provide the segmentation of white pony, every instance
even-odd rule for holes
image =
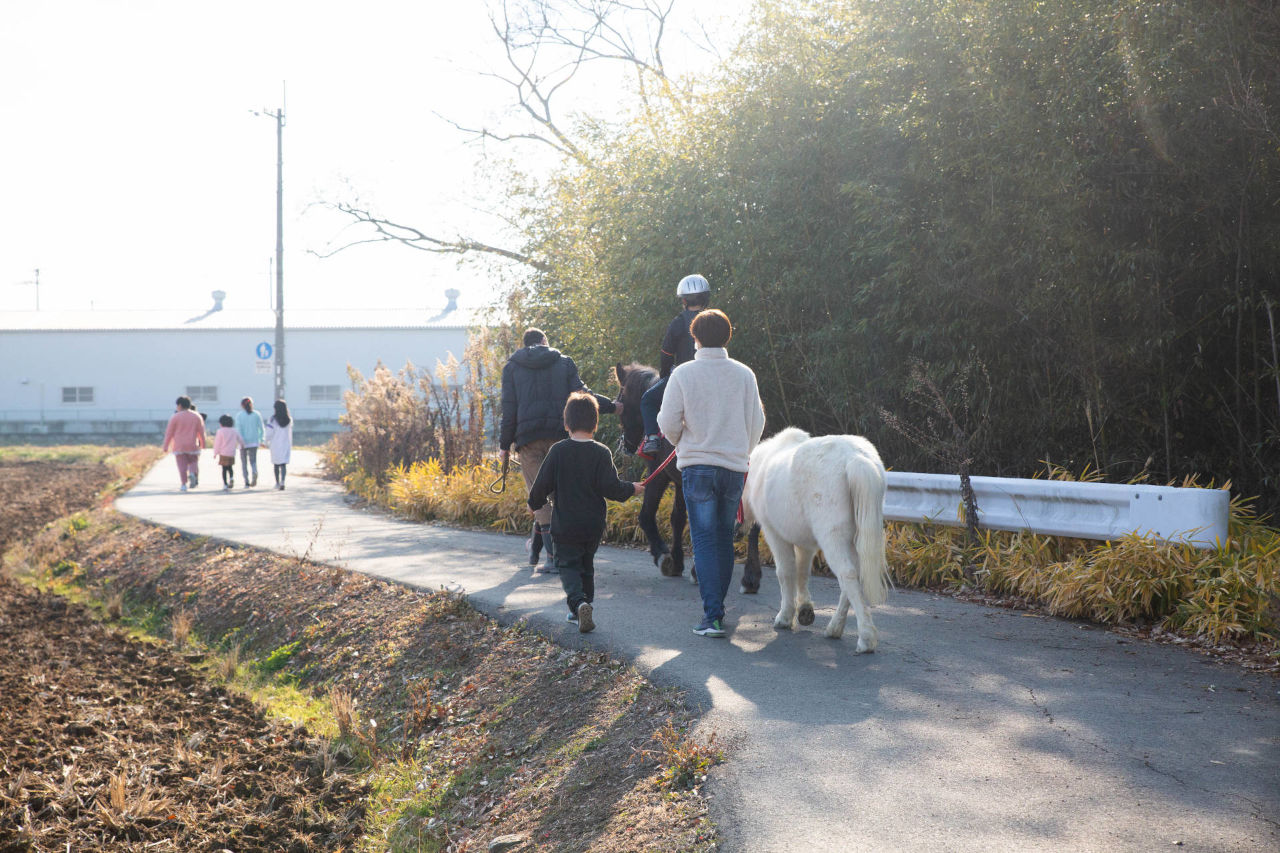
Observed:
[[[867,608],[884,603],[887,597],[888,577],[883,523],[886,471],[875,447],[862,436],[836,435],[812,438],[803,430],[788,428],[758,445],[752,453],[743,499],[744,513],[759,524],[775,559],[781,592],[781,608],[774,621],[774,628],[792,630],[798,614],[801,625],[811,625],[815,616],[808,588],[811,562],[820,548],[840,583],[841,593],[837,608],[824,633],[830,638],[842,637],[850,603],[854,609],[858,631],[857,653],[875,651],[879,638]]]

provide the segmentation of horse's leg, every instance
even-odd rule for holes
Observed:
[[[638,522],[648,541],[649,551],[655,564],[663,568],[663,557],[668,553],[668,549],[660,534],[657,523],[657,511],[663,492],[663,486],[656,484],[649,484],[645,489]]]
[[[671,577],[677,577],[684,574],[684,559],[683,542],[687,521],[687,508],[684,501],[683,490],[679,473],[668,475],[674,490],[673,506],[670,519],[673,534],[671,545]],[[692,579],[696,584],[696,573]]]
[[[842,635],[845,627],[848,612],[850,605],[850,600],[841,585],[838,603],[834,614],[825,631],[827,637],[839,639]]]
[[[761,567],[759,551],[760,525],[753,523],[750,528],[748,536],[747,550],[740,590],[742,594],[758,594],[761,576]]]
[[[814,609],[808,586],[812,564],[816,551],[795,546],[796,565],[797,617],[800,625],[807,626],[813,623],[815,616]]]
[[[783,630],[793,630],[796,612],[796,574],[795,551],[791,545],[774,536],[766,529],[764,533],[774,557],[781,596],[781,607],[775,618],[774,627]]]
[[[825,633],[829,638],[839,638],[843,633],[847,613],[850,605],[854,610],[858,633],[857,653],[873,652],[878,644],[878,633],[873,623],[862,592],[858,563],[852,543],[847,541],[839,541],[834,548],[822,548],[839,582],[842,591],[841,600]]]

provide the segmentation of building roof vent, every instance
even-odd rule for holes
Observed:
[[[212,307],[203,314],[193,317],[185,321],[186,324],[196,323],[207,318],[213,314],[223,310],[223,303],[227,295],[225,291],[221,290],[215,290],[211,294],[214,301]]]
[[[444,291],[447,302],[444,308],[437,314],[426,321],[429,323],[436,323],[444,320],[458,310],[457,300],[461,295],[460,291],[454,288],[450,288]]]

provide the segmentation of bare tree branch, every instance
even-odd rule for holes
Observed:
[[[491,29],[503,48],[508,70],[504,73],[485,73],[511,87],[518,109],[540,129],[536,131],[503,131],[488,127],[473,128],[445,118],[453,126],[480,139],[503,141],[527,140],[544,144],[584,166],[591,166],[589,156],[558,121],[552,101],[588,62],[603,61],[621,62],[634,67],[641,99],[647,110],[651,107],[651,84],[656,80],[658,92],[683,109],[684,105],[667,75],[662,53],[662,44],[675,0],[558,0],[531,0],[519,7],[519,15],[513,8],[512,0],[504,0],[490,16]]]
[[[369,210],[344,203],[324,205],[350,216],[357,224],[372,226],[376,236],[347,242],[329,251],[308,250],[309,254],[322,258],[331,257],[351,247],[370,243],[395,242],[418,250],[441,254],[466,254],[475,252],[497,256],[521,263],[540,271],[547,271],[551,268],[543,261],[525,253],[492,245],[460,235],[452,240],[429,235],[416,228],[376,216]]]
[[[653,98],[664,98],[681,109],[687,108],[668,78],[661,47],[676,0],[496,0],[489,17],[493,33],[502,46],[506,68],[481,75],[499,80],[514,92],[514,105],[527,121],[522,128],[473,127],[442,116],[442,120],[475,139],[502,142],[528,141],[544,145],[583,168],[594,167],[590,153],[557,118],[555,101],[588,62],[605,61],[625,64],[634,70],[642,105],[648,114],[656,114]],[[310,252],[319,257],[330,257],[355,245],[394,241],[424,251],[445,254],[479,252],[510,259],[544,272],[550,268],[546,260],[462,236],[448,240],[375,215],[358,203],[326,203],[326,206],[352,217],[353,223],[372,230],[372,235],[348,242],[330,250]]]

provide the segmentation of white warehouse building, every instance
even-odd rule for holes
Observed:
[[[241,397],[251,396],[259,409],[269,412],[274,395],[274,310],[223,310],[223,292],[214,292],[214,307],[204,312],[157,310],[113,311],[0,311],[0,439],[11,441],[48,436],[43,441],[134,436],[160,438],[178,395],[189,395],[214,426],[218,415],[237,411]],[[457,307],[457,290],[448,290],[445,303],[430,309],[285,310],[285,394],[300,434],[320,436],[338,429],[344,391],[349,389],[348,364],[369,376],[379,362],[396,371],[408,361],[428,370],[451,356],[462,359],[472,316]]]

